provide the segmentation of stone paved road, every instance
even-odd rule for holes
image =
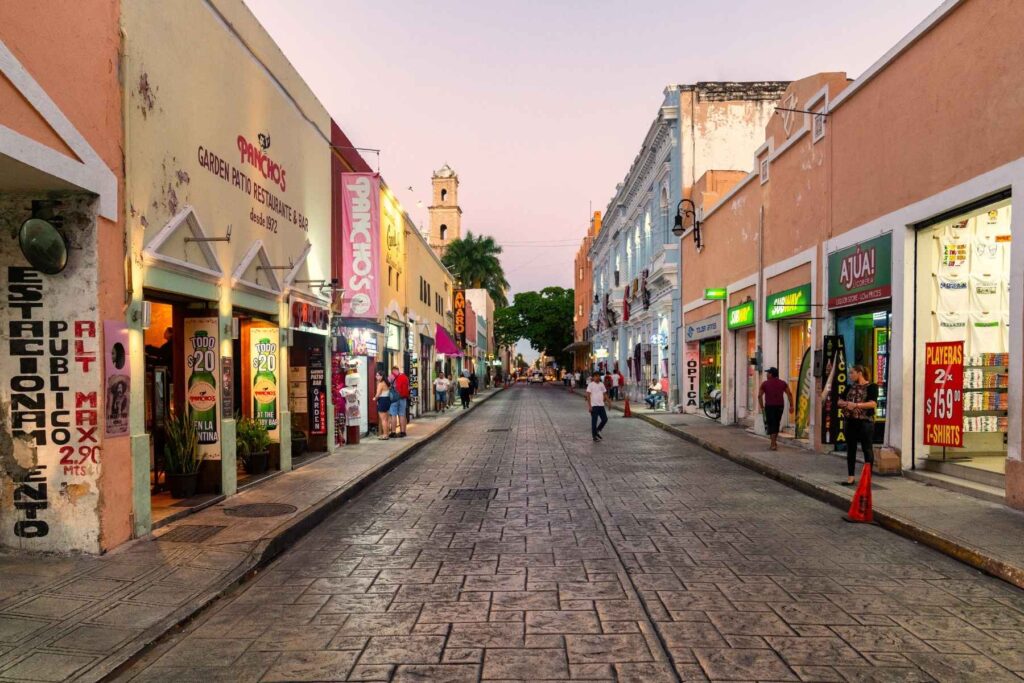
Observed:
[[[835,510],[641,422],[612,417],[603,444],[592,443],[583,403],[553,387],[518,387],[492,400],[336,514],[254,581],[123,674],[122,680],[385,681],[609,680],[650,682],[683,680],[774,681],[1019,681],[1024,670],[1024,593],[878,528],[843,523]],[[490,489],[491,498],[452,498],[452,490]]]

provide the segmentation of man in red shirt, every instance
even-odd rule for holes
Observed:
[[[391,403],[390,410],[390,415],[398,417],[399,430],[398,437],[405,437],[408,417],[408,401],[410,393],[410,384],[408,376],[401,372],[398,366],[393,366],[392,371],[392,385],[398,396],[398,400]]]
[[[758,396],[758,403],[764,415],[766,430],[771,440],[770,450],[778,450],[777,437],[780,430],[781,419],[788,399],[791,414],[793,409],[794,401],[788,383],[780,379],[778,369],[774,367],[767,369],[768,378],[761,385]]]

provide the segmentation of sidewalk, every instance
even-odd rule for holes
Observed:
[[[169,630],[186,621],[233,586],[250,577],[361,490],[500,390],[482,391],[468,411],[452,410],[442,416],[422,417],[410,424],[407,438],[379,441],[373,437],[274,478],[156,531],[152,536],[130,542],[103,556],[59,556],[0,551],[0,681],[94,681],[103,678]]]
[[[898,476],[876,476],[873,481],[874,518],[880,526],[928,546],[1024,589],[1024,514],[1000,504],[988,502]],[[633,415],[669,432],[845,511],[849,508],[854,490],[839,483],[845,479],[845,457],[819,453],[780,442],[778,451],[769,451],[767,438],[754,435],[742,428],[721,425],[702,416],[651,411],[641,403],[641,409],[631,405]]]

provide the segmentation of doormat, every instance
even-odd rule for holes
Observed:
[[[226,528],[226,526],[208,525],[181,525],[158,537],[156,540],[177,543],[200,543],[207,540]]]
[[[291,514],[297,511],[297,507],[289,504],[271,503],[254,503],[240,505],[224,509],[224,513],[229,516],[235,517],[252,518],[260,518],[280,516]]]
[[[497,488],[467,488],[465,489],[450,489],[444,499],[465,500],[487,500],[492,499],[496,496]]]

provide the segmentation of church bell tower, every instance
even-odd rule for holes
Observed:
[[[429,244],[439,256],[443,256],[449,242],[461,238],[461,209],[458,203],[458,188],[459,182],[457,174],[446,164],[432,174],[432,202],[429,208],[430,227]]]

